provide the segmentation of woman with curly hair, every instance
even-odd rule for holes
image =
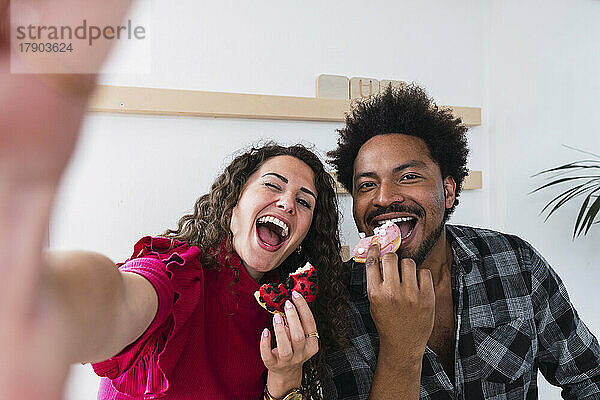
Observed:
[[[135,245],[132,257],[116,269],[111,261],[97,254],[78,252],[52,253],[49,258],[54,270],[61,269],[72,276],[71,283],[76,285],[80,278],[94,279],[94,287],[88,297],[103,300],[85,313],[94,315],[87,322],[95,327],[89,330],[105,332],[93,337],[86,356],[102,379],[98,398],[119,400],[163,398],[168,399],[301,399],[321,399],[324,395],[319,383],[325,373],[324,349],[344,344],[346,329],[343,317],[347,299],[342,281],[337,202],[332,179],[316,155],[301,145],[286,147],[270,144],[254,148],[235,158],[213,184],[209,192],[196,201],[193,212],[181,218],[177,227],[158,237],[144,237]],[[300,293],[294,291],[284,307],[285,315],[269,313],[257,303],[254,293],[262,283],[284,281],[287,276],[308,261],[318,270],[319,288],[317,298],[310,307]],[[73,308],[85,306],[73,299]]]

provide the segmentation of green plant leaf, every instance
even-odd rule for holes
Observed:
[[[534,193],[551,186],[562,183],[574,180],[585,179],[596,178],[600,178],[600,175],[597,176],[591,175],[587,176],[579,176],[563,178],[553,181],[533,190],[530,194]]]
[[[546,178],[546,180],[555,179],[564,176],[569,176],[569,174],[573,174],[577,171],[581,171],[581,172],[585,171],[585,169],[579,168],[574,168],[572,169],[566,169],[562,171],[557,171],[553,172],[551,176]],[[582,176],[592,176],[590,175],[579,175]],[[600,166],[597,168],[600,169]]]
[[[541,214],[555,202],[557,201],[562,204],[572,198],[590,189],[589,188],[590,182],[586,182],[559,194],[555,197],[542,209]]]
[[[589,186],[590,182],[585,183],[568,190],[567,192],[562,193],[554,199],[563,197],[554,207],[548,214],[545,220],[546,222],[552,213],[553,213],[570,200],[575,197],[594,188]],[[548,208],[551,203],[549,203],[543,208],[542,212]]]
[[[564,145],[564,143],[562,146],[569,149],[577,151],[581,153],[590,155],[600,159],[600,155],[592,152],[580,149],[568,145]]]
[[[573,235],[573,240],[576,236],[576,232],[579,226],[582,218],[587,208],[587,206],[592,195],[592,193],[590,193],[585,199],[580,209],[574,228]]]
[[[600,184],[600,180],[595,179],[578,186],[579,187],[581,187],[581,189],[574,193],[568,195],[562,200],[561,201],[561,205],[570,200],[578,196],[591,190],[596,190],[594,189],[598,187],[598,184]]]
[[[592,196],[595,192],[600,190],[600,186],[598,188],[591,192],[589,196],[592,197],[597,197],[595,201],[592,204],[587,210],[584,219],[580,223],[577,235],[578,237],[583,231],[585,236],[594,220],[595,216],[598,211],[593,209],[600,208],[600,202],[598,201],[600,197],[596,196]],[[584,233],[584,230],[587,226],[587,229],[586,229]]]
[[[600,155],[593,153],[565,146],[597,159],[586,159],[568,163],[540,172],[532,176],[544,176],[546,180],[544,184],[530,192],[530,194],[549,188],[560,186],[561,191],[545,204],[540,214],[547,213],[544,222],[559,209],[577,197],[584,196],[578,211],[573,230],[573,239],[582,234],[586,235],[592,226],[600,222],[600,194],[600,176],[597,171],[600,170]]]
[[[561,171],[567,169],[586,169],[590,168],[595,169],[600,169],[600,165],[596,164],[599,162],[596,160],[583,160],[579,161],[573,162],[556,167],[545,170],[533,175],[532,178],[543,174],[547,174],[552,172]],[[591,163],[591,165],[583,164],[585,163]]]
[[[600,197],[598,197],[590,207],[586,216],[588,220],[587,226],[584,234],[587,234],[591,226],[592,225],[597,214],[600,209]]]

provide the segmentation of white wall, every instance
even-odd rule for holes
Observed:
[[[545,225],[537,214],[547,197],[526,195],[535,185],[529,175],[575,156],[558,147],[562,142],[599,151],[598,135],[592,134],[598,122],[594,98],[598,91],[598,2],[591,0],[560,3],[479,0],[410,2],[364,1],[328,2],[311,0],[302,2],[206,2],[156,0],[152,5],[152,74],[103,76],[103,83],[109,84],[314,97],[316,76],[323,73],[414,81],[426,87],[439,104],[482,107],[484,122],[469,133],[471,149],[469,168],[484,171],[484,189],[464,192],[452,222],[494,227],[516,233],[531,241],[555,266],[567,284],[577,307],[594,332],[600,331],[600,314],[592,307],[600,295],[590,289],[598,277],[592,262],[592,245],[599,233],[573,243],[569,238],[571,216],[567,211]],[[64,181],[51,225],[50,239],[52,247],[95,249],[118,261],[128,257],[133,243],[142,235],[159,233],[174,226],[179,216],[188,211],[236,150],[267,137],[287,143],[313,143],[322,154],[335,146],[337,124],[302,122],[91,114],[86,121],[79,146]],[[86,367],[75,367],[67,393],[68,400],[94,400],[98,381]],[[356,240],[349,196],[343,196],[343,242],[352,243]],[[559,399],[558,392],[542,388],[542,399]],[[115,58],[110,62],[123,62],[123,58]]]
[[[560,145],[565,144],[600,154],[600,115],[598,111],[600,88],[600,24],[600,2],[591,0],[567,1],[493,1],[489,9],[486,35],[490,36],[488,68],[489,101],[490,173],[494,180],[491,191],[492,224],[519,235],[528,240],[539,250],[561,276],[580,315],[594,334],[600,333],[600,313],[597,306],[600,296],[597,287],[600,277],[598,266],[598,243],[600,232],[597,228],[584,238],[572,241],[571,237],[578,206],[572,205],[552,216],[545,225],[538,214],[547,201],[551,200],[559,191],[529,195],[527,193],[543,183],[544,179],[530,179],[531,175],[542,170],[587,157]],[[559,399],[559,391],[544,384],[539,392],[542,399]]]

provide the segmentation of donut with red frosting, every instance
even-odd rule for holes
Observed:
[[[279,313],[283,314],[286,299],[292,301],[291,295],[294,290],[300,293],[308,303],[314,301],[318,292],[318,287],[317,270],[308,262],[302,267],[297,269],[295,272],[290,274],[284,283],[270,283],[261,285],[258,291],[254,292],[254,296],[259,304],[268,311],[274,314]]]

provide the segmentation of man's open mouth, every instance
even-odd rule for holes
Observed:
[[[256,223],[258,240],[264,245],[270,248],[277,249],[289,238],[289,227],[285,222],[273,216],[263,216],[258,219]]]
[[[416,225],[417,221],[416,217],[399,217],[395,218],[389,219],[384,219],[372,222],[373,227],[381,226],[388,222],[388,221],[396,224],[399,228],[401,232],[402,240],[405,240],[410,237]]]

